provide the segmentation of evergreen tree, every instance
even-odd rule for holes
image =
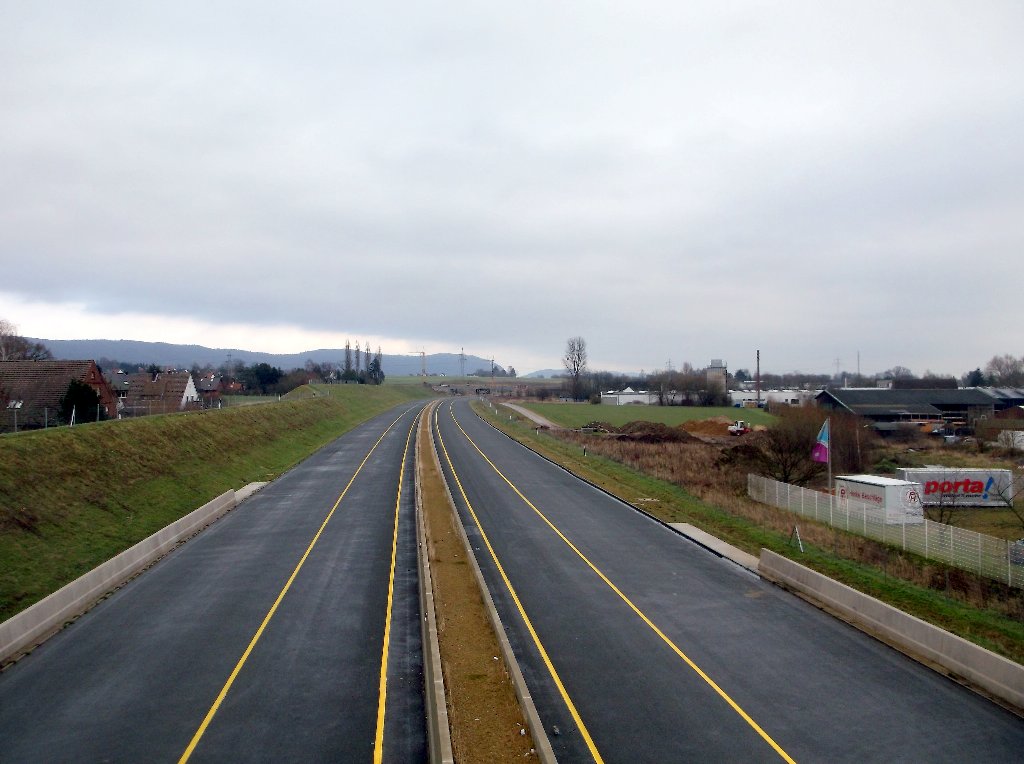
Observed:
[[[72,380],[65,394],[60,402],[60,415],[63,422],[70,423],[74,411],[75,422],[84,422],[107,419],[106,410],[100,406],[100,398],[94,389],[89,385],[78,380]]]
[[[968,373],[965,377],[964,382],[967,387],[978,387],[985,386],[987,382],[985,375],[980,368],[978,368]]]
[[[382,367],[382,355],[379,347],[377,353],[369,363],[367,371],[367,382],[370,384],[379,385],[383,383],[385,376]]]

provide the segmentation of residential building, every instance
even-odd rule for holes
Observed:
[[[60,415],[62,403],[72,383],[77,381],[91,387],[97,395],[99,410],[75,411],[76,421],[93,421],[103,415],[109,418],[117,417],[116,396],[93,360],[18,360],[0,362],[0,432],[13,430],[16,416],[18,429],[36,429],[58,424],[65,424]]]
[[[170,413],[198,407],[199,395],[190,371],[147,373],[128,375],[128,390],[124,402],[123,412],[129,416]]]

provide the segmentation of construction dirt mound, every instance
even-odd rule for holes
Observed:
[[[635,421],[628,423],[620,428],[621,438],[629,441],[649,443],[676,443],[692,441],[695,439],[683,430],[660,423]]]
[[[691,442],[697,440],[692,436],[683,430],[657,422],[633,421],[618,427],[605,423],[594,422],[588,425],[588,429],[605,433],[614,439],[632,442],[653,443],[672,443]]]
[[[732,421],[724,417],[716,417],[704,420],[696,420],[683,423],[680,427],[689,433],[699,436],[720,436],[724,437],[729,435],[728,428]]]

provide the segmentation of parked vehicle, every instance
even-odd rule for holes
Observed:
[[[835,493],[838,508],[845,511],[864,512],[867,519],[888,524],[915,524],[922,523],[924,519],[922,498],[925,490],[921,483],[881,476],[865,475],[840,475],[835,478]]]

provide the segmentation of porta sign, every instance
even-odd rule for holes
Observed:
[[[924,492],[923,499],[925,506],[965,506],[1004,507],[1013,500],[1013,480],[1011,470],[962,469],[935,467],[921,468],[901,468],[897,474],[903,479],[920,483]]]

